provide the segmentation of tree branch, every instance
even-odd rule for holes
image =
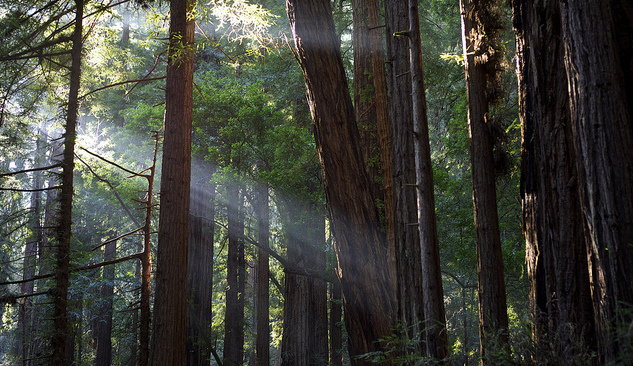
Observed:
[[[0,174],[0,178],[2,177],[14,175],[31,172],[47,170],[59,167],[61,167],[61,163],[60,163],[49,166],[27,169],[23,170]]]

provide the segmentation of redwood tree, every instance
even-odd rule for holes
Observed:
[[[545,360],[550,363],[572,362],[585,356],[585,351],[596,350],[585,236],[578,188],[576,159],[569,106],[568,86],[564,63],[564,50],[561,36],[560,9],[558,0],[535,2],[531,0],[514,0],[513,5],[514,26],[517,42],[520,111],[522,124],[522,155],[521,192],[523,215],[523,229],[526,240],[526,261],[530,286],[529,291],[530,304],[533,321],[533,338],[538,351],[536,361]]]
[[[601,363],[615,362],[624,345],[630,345],[630,339],[618,339],[614,332],[616,326],[624,327],[631,323],[631,311],[624,307],[633,304],[633,248],[630,243],[633,236],[633,134],[631,117],[633,112],[631,85],[633,81],[631,63],[631,56],[633,48],[633,5],[627,1],[616,0],[597,2],[581,0],[568,2],[560,1],[561,17],[565,53],[564,60],[569,92],[569,103],[572,131],[577,157],[577,166],[581,209],[583,213],[589,262],[589,270],[595,315],[595,320]]]
[[[377,341],[391,334],[394,323],[393,282],[389,275],[386,258],[387,251],[370,187],[370,182],[358,144],[359,136],[331,11],[330,2],[326,0],[313,0],[307,1],[287,0],[287,10],[296,46],[296,54],[304,75],[311,112],[315,127],[315,138],[320,161],[324,174],[326,196],[338,262],[338,270],[343,294],[346,326],[350,342],[349,350],[354,364],[365,363],[355,357],[369,352],[385,350],[384,345]]]
[[[192,0],[171,0],[170,5],[169,56],[167,72],[165,124],[160,201],[157,262],[153,329],[150,354],[150,365],[184,365],[186,360],[187,259],[188,252],[190,185],[192,113],[194,20],[191,13],[195,4]]]
[[[421,332],[421,324],[424,319],[421,266],[420,239],[418,225],[409,225],[418,222],[416,182],[413,124],[412,78],[404,76],[411,72],[409,38],[395,34],[406,34],[409,30],[409,18],[408,1],[388,0],[385,4],[386,41],[387,49],[387,83],[389,87],[389,113],[392,153],[392,161],[394,220],[394,244],[397,278],[397,302],[398,322],[407,333],[402,334],[411,339],[416,339]],[[423,343],[415,344],[413,352],[423,354]]]
[[[495,182],[496,176],[493,153],[494,139],[492,133],[496,127],[491,108],[495,101],[497,93],[497,77],[501,49],[499,43],[500,16],[498,12],[499,2],[495,0],[461,0],[462,32],[468,104],[468,122],[470,137],[470,150],[478,271],[479,322],[481,345],[481,354],[484,364],[496,362],[489,358],[502,351],[508,341],[507,333],[508,321],[503,263],[497,207]]]
[[[409,0],[409,21],[410,25],[409,38],[412,96],[413,123],[417,194],[418,218],[422,274],[422,285],[424,317],[425,321],[422,326],[426,348],[426,355],[435,359],[444,360],[448,355],[448,339],[446,331],[446,317],[445,313],[436,220],[433,175],[430,146],[427,112],[425,86],[422,61],[422,57],[417,0]]]
[[[212,322],[213,252],[214,223],[215,211],[215,186],[206,182],[212,173],[206,170],[201,162],[197,162],[197,168],[210,175],[204,175],[194,183],[192,177],[190,212],[190,232],[189,236],[188,271],[189,302],[187,312],[187,365],[192,366],[198,366],[207,365],[210,361],[211,353],[210,346],[210,326]]]

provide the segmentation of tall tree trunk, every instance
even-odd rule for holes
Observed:
[[[34,277],[36,272],[38,248],[42,243],[43,237],[41,219],[42,210],[41,208],[42,194],[40,190],[43,184],[41,172],[37,171],[33,173],[31,201],[29,220],[29,224],[31,232],[25,245],[24,252],[24,260],[22,276],[24,280]],[[20,357],[22,365],[27,365],[31,357],[32,345],[32,339],[34,335],[33,302],[29,297],[26,297],[24,302],[19,305],[19,320],[18,356]],[[38,135],[36,141],[35,155],[33,161],[33,166],[40,166],[41,159],[39,155],[42,147],[43,131],[38,128]],[[26,295],[34,293],[34,280],[21,284],[21,293]]]
[[[623,69],[621,59],[622,46],[631,47],[631,34],[618,34],[624,29],[631,29],[632,13],[613,15],[631,8],[630,3],[618,1],[605,1],[598,3],[580,0],[571,2],[561,2],[561,14],[572,128],[577,154],[581,209],[585,216],[584,221],[588,246],[589,266],[600,356],[603,363],[615,362],[621,347],[612,327],[618,324],[631,324],[631,313],[622,311],[622,303],[633,304],[633,248],[630,244],[633,233],[633,138],[631,118],[632,106],[628,104],[627,88],[631,82],[630,57]],[[625,24],[615,24],[616,17]]]
[[[448,338],[447,334],[441,271],[435,209],[433,174],[431,158],[422,57],[417,0],[409,0],[409,15],[410,29],[409,34],[413,116],[414,147],[415,153],[418,214],[418,224],[420,236],[422,277],[423,304],[425,320],[422,326],[426,348],[426,355],[442,362],[448,357]]]
[[[327,285],[323,280],[301,274],[286,272],[284,295],[284,320],[282,344],[282,365],[295,366],[328,365],[327,312]],[[325,271],[325,219],[323,213],[319,213],[314,204],[309,204],[302,210],[297,209],[297,201],[286,203],[284,211],[289,215],[284,221],[284,230],[287,243],[287,255],[289,260],[304,267],[307,273],[321,272]]]
[[[368,13],[367,0],[352,0],[353,16],[353,41],[353,101],[360,138],[360,146],[366,166],[367,172],[371,180],[372,193],[376,199],[383,200],[383,186],[378,178],[381,177],[379,159],[380,155],[377,136],[377,113],[375,99],[375,91],[373,81],[372,58],[370,46],[370,35],[368,23]]]
[[[329,366],[342,366],[343,338],[343,330],[341,325],[342,317],[342,297],[340,283],[330,283],[329,318],[329,341],[330,339],[329,350],[330,354],[329,359]]]
[[[149,169],[149,174],[145,175],[147,182],[147,198],[144,202],[146,215],[143,230],[143,242],[141,246],[140,265],[140,275],[141,279],[140,292],[140,314],[138,336],[138,353],[137,366],[145,366],[149,363],[150,323],[151,267],[151,238],[154,186],[154,182],[156,170],[157,155],[160,142],[159,131],[155,131],[153,137],[155,141],[154,152],[152,164]]]
[[[95,337],[96,341],[96,351],[95,366],[108,366],[112,364],[112,335],[113,313],[114,287],[115,269],[115,265],[104,266],[102,279],[101,294],[98,308],[99,313],[97,319],[97,324]],[[116,255],[116,240],[105,245],[104,252],[104,261],[108,261],[114,259]]]
[[[384,345],[377,340],[391,335],[394,324],[393,282],[389,275],[385,242],[371,192],[369,178],[365,170],[363,159],[357,144],[359,136],[338,42],[336,35],[329,0],[313,0],[305,1],[287,0],[287,10],[297,49],[297,56],[305,78],[308,98],[315,127],[315,137],[320,160],[324,173],[326,195],[338,261],[338,268],[344,300],[346,326],[350,341],[350,355],[355,365],[367,363],[354,357],[370,352],[385,350]]]
[[[371,57],[371,66],[374,94],[373,100],[376,112],[376,128],[378,143],[380,150],[380,167],[383,191],[381,196],[384,206],[384,216],[388,256],[388,266],[391,278],[395,280],[397,276],[396,247],[395,208],[394,203],[393,152],[391,132],[391,125],[389,117],[389,107],[383,43],[384,39],[382,32],[379,0],[367,0],[368,26]]]
[[[468,102],[468,120],[471,144],[470,148],[478,271],[479,313],[481,348],[481,354],[484,365],[496,362],[491,357],[499,353],[503,354],[508,341],[508,322],[503,264],[496,199],[495,174],[492,131],[494,122],[489,109],[492,99],[495,76],[499,49],[495,42],[499,19],[495,12],[496,0],[461,0],[462,29]]]
[[[44,208],[44,221],[42,233],[42,240],[38,248],[38,267],[37,271],[39,275],[50,274],[53,270],[53,262],[55,254],[54,248],[55,226],[59,221],[60,209],[59,190],[48,190],[46,193],[46,202]],[[50,343],[43,337],[32,337],[31,352],[31,356],[34,360],[29,364],[34,365],[43,365],[45,357],[50,355]],[[33,329],[36,334],[45,327],[51,327],[46,320],[50,320],[50,308],[34,306],[33,311]],[[55,165],[61,163],[63,156],[63,144],[56,138],[51,138],[50,164]],[[57,186],[61,168],[55,168],[51,170],[54,174],[48,179],[48,187]],[[36,287],[49,286],[42,280],[36,281]]]
[[[61,188],[59,206],[60,212],[56,238],[57,242],[56,262],[54,275],[55,287],[52,293],[54,308],[53,315],[54,329],[51,343],[52,349],[52,364],[59,365],[66,365],[70,359],[67,349],[69,329],[68,328],[67,309],[70,265],[70,249],[72,230],[73,177],[74,169],[74,152],[76,136],[76,129],[79,105],[79,93],[81,73],[83,18],[84,0],[76,0],[75,19],[71,54],[70,83],[68,98],[68,107],[66,113],[66,122],[64,140],[64,147],[61,178]]]
[[[190,185],[193,77],[193,59],[194,23],[192,12],[196,2],[188,0],[172,0],[170,4],[170,46],[167,72],[165,125],[160,202],[156,280],[153,329],[151,343],[150,365],[184,365],[186,361],[187,262],[188,258]]]
[[[264,250],[258,248],[257,279],[257,292],[256,296],[257,300],[256,345],[256,366],[269,366],[270,360],[270,336],[269,313],[269,258],[268,253]],[[270,230],[269,215],[269,189],[267,184],[261,184],[259,187],[257,201],[258,239],[259,245],[263,248],[268,248],[269,244]]]
[[[395,250],[397,279],[398,322],[404,331],[403,336],[410,340],[417,339],[422,330],[422,324],[424,320],[420,242],[418,225],[411,225],[418,222],[418,210],[415,184],[416,178],[413,125],[412,84],[409,46],[407,37],[394,36],[410,30],[409,21],[408,1],[387,0],[385,4],[387,44],[389,99],[389,116],[391,123],[391,134],[393,154],[393,189]],[[417,342],[410,351],[422,355],[424,346],[421,342]]]
[[[210,346],[212,317],[213,260],[214,250],[213,246],[215,207],[215,186],[202,181],[192,185],[190,214],[190,223],[188,271],[189,303],[187,314],[187,366],[200,366],[209,364],[211,356]],[[213,171],[208,172],[200,166],[196,167],[206,173],[202,180],[208,180]]]
[[[522,156],[521,189],[527,267],[530,284],[530,304],[533,320],[533,338],[539,353],[534,361],[547,360],[553,364],[573,364],[577,358],[596,349],[586,247],[579,198],[575,150],[573,142],[569,107],[568,86],[564,66],[564,51],[561,35],[559,0],[553,0],[536,3],[530,0],[515,0],[513,4],[518,60],[519,92],[522,126]]]
[[[243,235],[243,225],[239,224],[243,197],[240,193],[236,182],[227,187],[226,199],[227,203],[228,230],[227,277],[226,303],[225,320],[224,349],[223,353],[225,365],[242,365],[243,359],[244,325],[243,308],[240,310],[240,296],[244,297],[244,293],[240,294],[241,269],[240,264],[243,260],[243,246],[240,236]]]

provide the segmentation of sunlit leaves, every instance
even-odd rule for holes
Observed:
[[[212,0],[204,8],[209,10],[210,15],[217,21],[217,27],[219,32],[225,32],[225,36],[236,41],[247,41],[260,44],[266,43],[266,40],[271,38],[270,31],[271,27],[274,23],[276,16],[271,13],[260,5],[251,3],[245,0]]]

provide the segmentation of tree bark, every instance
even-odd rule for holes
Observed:
[[[487,364],[494,363],[492,357],[500,352],[504,354],[508,341],[508,321],[502,255],[496,199],[495,176],[492,129],[493,120],[489,109],[497,64],[493,61],[497,56],[498,49],[494,42],[498,19],[494,13],[495,1],[479,0],[461,0],[462,28],[468,103],[468,120],[470,136],[470,149],[478,270],[479,316],[482,363]]]
[[[148,174],[145,176],[147,180],[147,198],[144,202],[146,215],[143,230],[143,242],[141,246],[142,253],[140,257],[140,275],[141,279],[140,290],[140,313],[138,337],[138,358],[134,357],[138,366],[145,366],[149,363],[150,321],[151,316],[150,311],[151,279],[151,236],[154,187],[154,183],[159,142],[159,132],[155,130],[154,135],[155,142],[153,160]]]
[[[535,357],[535,362],[551,364],[572,364],[596,349],[585,237],[578,188],[578,176],[569,107],[568,86],[565,72],[559,0],[541,2],[514,0],[514,25],[517,42],[520,111],[522,124],[522,156],[521,189],[524,234],[526,238],[526,259],[530,288],[530,304],[533,320],[533,339],[539,352]]]
[[[373,81],[372,58],[370,44],[370,33],[368,25],[368,0],[352,0],[353,27],[352,38],[353,54],[353,99],[357,125],[359,130],[360,140],[359,145],[361,149],[366,166],[367,172],[371,180],[371,187],[373,195],[378,199],[383,200],[383,186],[380,181],[381,173],[379,160],[380,156],[377,135],[377,106],[375,102],[375,90]]]
[[[327,284],[323,280],[301,274],[286,272],[284,292],[284,322],[282,344],[282,365],[295,366],[328,365],[327,311]],[[308,273],[325,272],[325,217],[323,212],[319,212],[316,203],[308,203],[304,206],[296,204],[300,200],[296,199],[285,203],[284,235],[287,242],[287,255],[289,260],[298,264]]]
[[[53,314],[53,323],[54,328],[51,342],[52,352],[52,364],[59,365],[65,365],[71,360],[68,351],[68,339],[69,331],[67,315],[67,309],[70,265],[70,248],[72,232],[72,217],[74,158],[74,153],[79,102],[79,93],[81,73],[83,18],[84,0],[75,0],[75,21],[72,39],[70,78],[63,153],[61,180],[61,189],[59,201],[59,221],[56,235],[57,245],[55,272],[55,287],[52,293],[54,309]]]
[[[622,62],[623,51],[632,44],[630,34],[619,34],[622,30],[631,28],[630,4],[619,1],[608,1],[597,3],[586,1],[561,2],[561,12],[567,81],[569,86],[569,101],[574,141],[576,149],[581,208],[583,212],[588,246],[589,266],[599,350],[601,362],[608,363],[616,360],[621,347],[612,327],[617,324],[628,324],[632,321],[630,312],[622,312],[622,304],[633,304],[633,276],[630,269],[633,265],[633,248],[630,243],[633,232],[633,140],[631,117],[632,109],[627,92],[631,82],[630,60]],[[625,24],[615,24],[616,17]]]
[[[240,237],[243,233],[243,225],[240,227],[239,220],[240,213],[243,198],[236,183],[231,186],[227,187],[227,199],[228,233],[227,272],[226,306],[225,317],[224,354],[224,365],[242,365],[243,359],[244,325],[243,308],[240,310],[240,304],[239,297],[245,295],[240,293],[240,286],[241,276],[245,274],[240,271],[240,263],[244,255]]]
[[[207,176],[192,184],[190,211],[190,224],[188,266],[189,305],[187,311],[187,366],[198,366],[209,365],[211,354],[209,341],[211,337],[210,329],[212,322],[213,255],[214,251],[213,247],[215,207],[215,187],[205,182],[209,177]],[[212,171],[208,172],[199,164],[196,170],[202,170],[205,174],[213,175]]]
[[[422,326],[427,356],[442,362],[448,357],[448,339],[446,327],[446,321],[436,221],[433,174],[430,148],[426,101],[425,86],[422,61],[422,57],[417,0],[409,0],[409,13],[410,31],[409,36],[412,95],[414,144],[416,168],[417,201],[418,211],[418,224],[420,237],[424,320]]]
[[[35,171],[33,175],[32,187],[34,191],[31,195],[29,222],[31,233],[27,239],[24,250],[24,260],[22,276],[24,280],[35,277],[38,258],[38,248],[42,245],[43,237],[41,221],[42,208],[41,210],[42,192],[38,190],[43,186],[41,171]],[[19,336],[17,344],[18,354],[23,365],[28,365],[28,361],[31,357],[35,321],[34,316],[33,302],[28,296],[19,307],[19,321],[18,326]],[[42,146],[43,131],[38,128],[38,136],[36,139],[36,144],[35,155],[33,161],[33,166],[39,166],[42,159],[39,157]],[[34,293],[34,281],[24,282],[21,286],[21,293],[26,295]]]
[[[398,322],[408,340],[415,340],[422,331],[422,324],[424,320],[420,241],[418,226],[418,212],[416,192],[416,175],[413,124],[412,85],[410,57],[408,38],[396,35],[410,30],[408,2],[387,0],[385,4],[387,43],[387,76],[389,88],[389,116],[391,124],[393,176],[394,230],[395,241],[394,245],[397,277]],[[409,349],[403,351],[424,354],[424,346],[420,341],[415,344],[408,344]]]
[[[100,294],[100,300],[99,313],[97,319],[96,336],[95,334],[96,344],[96,351],[95,366],[108,366],[112,364],[112,338],[113,310],[114,290],[115,264],[103,267],[102,283]],[[114,259],[116,255],[116,241],[112,241],[104,246],[104,261],[108,261]]]
[[[395,308],[392,299],[394,284],[389,276],[386,247],[363,159],[357,144],[359,136],[335,30],[329,1],[319,0],[301,1],[287,0],[287,10],[297,49],[297,56],[305,78],[308,98],[315,127],[315,137],[321,165],[323,169],[327,202],[333,232],[344,301],[346,325],[350,341],[350,355],[355,365],[366,363],[353,357],[375,351],[385,351],[384,345],[377,341],[392,334]]]
[[[329,359],[329,365],[334,366],[342,366],[342,362],[343,342],[341,320],[342,322],[342,297],[340,285],[339,283],[331,283],[330,287],[329,333],[329,341],[330,339],[329,350],[330,354]]]
[[[172,0],[170,4],[170,45],[167,72],[165,125],[160,202],[156,280],[153,327],[150,360],[150,365],[185,365],[186,359],[187,260],[188,256],[190,185],[193,76],[193,59],[194,25],[192,13],[195,3],[189,0]]]
[[[270,360],[270,336],[269,313],[269,254],[265,251],[258,248],[257,281],[257,298],[256,351],[256,366],[269,366]],[[257,210],[258,230],[258,241],[261,246],[265,248],[269,247],[270,228],[269,209],[269,188],[267,184],[261,184],[259,187],[257,202],[258,206]]]

